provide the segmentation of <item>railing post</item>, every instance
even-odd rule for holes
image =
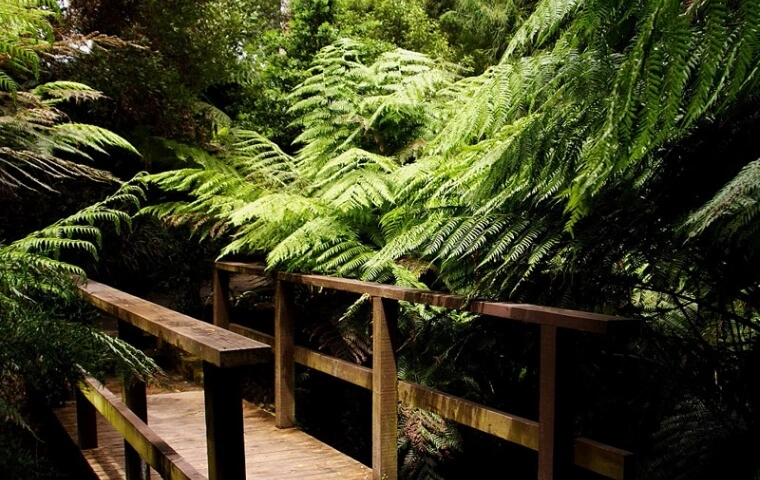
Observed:
[[[398,420],[397,405],[398,401],[396,356],[391,335],[397,330],[398,303],[373,296],[372,340],[372,480],[397,480],[397,434]]]
[[[294,351],[293,285],[281,280],[275,280],[275,289],[274,352],[275,380],[275,423],[278,428],[289,428],[295,425],[295,374]]]
[[[205,409],[209,480],[240,480],[245,479],[245,463],[242,400],[242,392],[239,373],[235,368],[221,368],[203,361]]]
[[[230,307],[229,298],[230,294],[229,285],[229,273],[218,269],[214,263],[213,272],[213,324],[222,328],[229,329],[230,319]]]
[[[122,399],[125,405],[147,424],[148,420],[146,385],[142,380],[133,377],[131,378],[124,378],[122,384]],[[150,477],[150,469],[147,463],[143,461],[137,452],[128,442],[124,441],[125,471],[127,480],[148,480]],[[118,330],[119,338],[133,346],[137,346],[142,334],[141,330],[122,320],[118,320]]]
[[[566,335],[555,326],[541,325],[540,330],[539,389],[539,432],[538,455],[538,480],[563,480],[571,477],[568,472],[572,464],[572,419],[567,386],[570,379],[568,375],[572,373],[570,364],[571,360],[566,353],[569,347]]]
[[[78,388],[75,388],[76,416],[77,420],[77,438],[79,447],[83,450],[97,448],[98,446],[97,430],[96,409]]]

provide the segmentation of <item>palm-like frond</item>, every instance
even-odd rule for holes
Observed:
[[[55,82],[39,86],[30,92],[18,92],[14,95],[0,92],[0,183],[9,189],[25,188],[51,190],[53,181],[61,178],[86,177],[97,180],[112,180],[109,173],[69,159],[78,157],[89,161],[93,152],[108,154],[108,148],[121,148],[140,155],[125,139],[109,131],[92,125],[66,122],[66,116],[52,105],[64,100],[85,101],[99,98],[100,94],[86,86],[72,82]]]

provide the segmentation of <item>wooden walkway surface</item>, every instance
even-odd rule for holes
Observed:
[[[371,478],[371,469],[297,429],[279,429],[275,427],[273,416],[244,401],[244,422],[247,480],[294,479],[332,479],[363,480]],[[203,391],[148,395],[148,425],[173,448],[202,474],[208,477]],[[98,448],[82,452],[100,479],[109,480],[124,479],[123,441],[119,434],[98,415]],[[53,411],[72,438],[76,439],[76,415],[73,403]],[[158,475],[153,471],[151,478],[158,479]]]

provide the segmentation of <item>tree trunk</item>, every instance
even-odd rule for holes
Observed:
[[[292,16],[291,5],[291,0],[281,0],[280,5],[280,22],[281,30],[285,33],[289,33],[289,22]]]

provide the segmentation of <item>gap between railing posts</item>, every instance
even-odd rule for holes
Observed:
[[[395,480],[397,476],[397,408],[400,397],[396,358],[398,343],[398,300],[465,311],[537,325],[539,329],[539,420],[534,422],[408,382],[403,381],[403,399],[412,406],[429,409],[448,419],[463,422],[467,425],[538,451],[538,480],[572,479],[571,468],[573,464],[617,480],[630,478],[633,462],[632,453],[583,438],[573,438],[571,402],[566,399],[574,374],[573,359],[570,354],[574,330],[599,334],[636,332],[640,323],[635,320],[592,313],[532,305],[476,300],[471,302],[461,296],[319,275],[267,272],[262,265],[233,262],[214,262],[214,286],[214,323],[229,329],[229,274],[240,273],[271,277],[275,284],[275,337],[232,323],[233,331],[275,346],[275,397],[277,425],[282,428],[292,427],[295,421],[294,388],[294,362],[298,362],[372,390],[372,457],[373,479]],[[324,288],[370,296],[372,301],[372,370],[335,359],[330,363],[326,355],[294,345],[294,325],[293,284]]]
[[[210,480],[239,480],[245,478],[245,459],[240,368],[256,364],[267,358],[271,349],[268,345],[243,337],[223,328],[216,327],[97,282],[90,281],[78,289],[80,296],[93,306],[119,319],[120,336],[131,343],[139,339],[144,331],[171,345],[200,358],[203,362],[205,411],[209,475]],[[120,408],[128,409],[132,425],[124,427],[132,436],[131,447],[125,444],[126,466],[130,479],[144,478],[145,467],[134,455],[135,441],[146,448],[138,455],[147,461],[146,454],[155,454],[154,434],[146,426],[147,417],[145,384],[132,380],[124,385],[123,393],[124,405],[114,407],[112,399],[96,395],[97,401],[109,403],[108,412],[114,412]],[[82,448],[97,442],[93,434],[91,409],[82,402],[77,402],[77,410],[84,428]],[[124,421],[120,412],[116,421]],[[146,440],[146,435],[154,440]]]

